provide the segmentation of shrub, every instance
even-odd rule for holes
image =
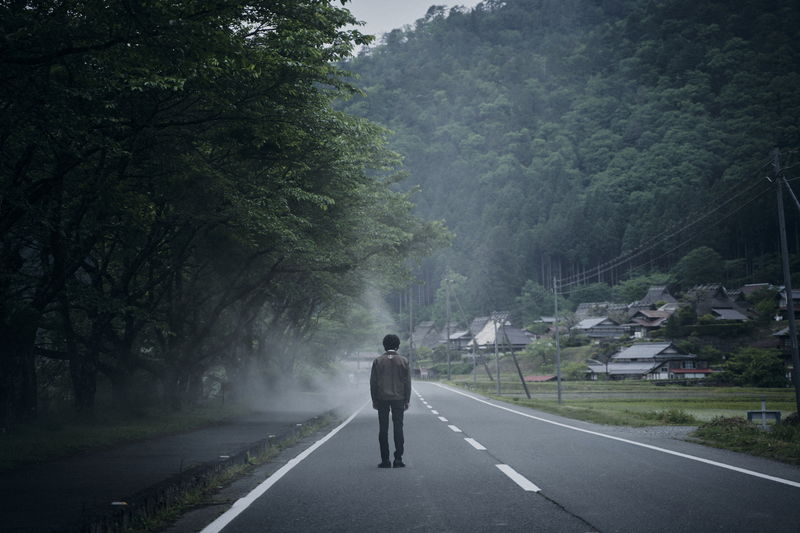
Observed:
[[[657,418],[663,422],[668,424],[683,425],[696,424],[697,420],[691,415],[680,409],[672,408],[658,413]]]

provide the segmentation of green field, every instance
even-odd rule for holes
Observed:
[[[771,425],[766,431],[759,428],[758,424],[747,422],[747,410],[760,410],[762,400],[766,402],[766,409],[781,411],[783,419],[796,411],[794,389],[766,389],[731,387],[713,387],[672,385],[658,386],[651,382],[637,381],[606,382],[570,381],[562,383],[562,402],[557,402],[557,385],[551,382],[528,384],[532,399],[528,399],[517,376],[501,376],[501,395],[496,394],[496,383],[483,379],[474,383],[471,376],[455,376],[451,384],[502,400],[574,419],[609,425],[644,426],[667,425],[698,426],[689,438],[703,444],[769,458],[793,464],[800,464],[800,426],[793,424]]]

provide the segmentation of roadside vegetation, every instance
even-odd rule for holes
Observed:
[[[501,375],[501,395],[496,395],[496,383],[483,379],[474,384],[470,376],[454,376],[452,384],[490,397],[565,417],[599,424],[638,427],[665,425],[670,426],[697,426],[689,437],[695,441],[707,445],[769,458],[793,464],[800,464],[800,426],[796,415],[793,390],[785,388],[715,387],[656,386],[646,382],[606,382],[568,381],[562,383],[562,403],[558,404],[556,383],[527,383],[533,399],[527,399],[517,376]],[[746,421],[746,411],[760,409],[762,398],[766,403],[767,410],[781,410],[784,419],[780,425],[770,424],[767,430],[762,430],[757,423]]]
[[[168,410],[157,410],[126,415],[110,410],[99,410],[92,419],[76,415],[48,416],[17,426],[15,431],[0,435],[0,471],[6,471],[18,466],[46,461],[79,453],[132,442],[152,437],[179,433],[221,423],[230,418],[248,412],[246,407],[229,403],[199,405],[179,412]]]

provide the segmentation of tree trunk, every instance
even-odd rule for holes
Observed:
[[[0,327],[0,414],[2,427],[6,428],[18,423],[35,419],[38,411],[36,370],[33,350],[39,315],[33,312],[21,313],[13,317],[7,317]]]
[[[97,383],[97,370],[93,361],[87,356],[82,356],[74,353],[69,362],[69,367],[74,397],[74,407],[77,412],[91,416],[94,412]]]

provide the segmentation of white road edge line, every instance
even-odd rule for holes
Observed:
[[[348,424],[367,406],[369,401],[359,408],[343,422],[322,438],[287,463],[249,493],[245,496],[234,502],[230,509],[218,517],[218,518],[202,529],[201,533],[218,533],[240,514],[244,511],[257,499],[273,486],[278,481],[313,452],[324,444]]]
[[[534,492],[540,492],[541,489],[529,480],[520,474],[507,464],[497,464],[496,467],[500,470],[525,491]]]
[[[518,411],[504,406],[498,405],[444,385],[433,383],[437,386],[495,408],[503,410],[525,417],[572,430],[605,438],[691,460],[726,469],[755,477],[760,478],[798,488],[800,488],[800,482],[785,479],[711,460],[667,449],[622,438],[557,422]]]
[[[459,433],[463,432],[462,431],[461,429],[454,425],[449,425],[448,427],[453,431]]]
[[[467,437],[466,436],[464,440],[472,446],[477,450],[486,450],[488,449],[474,439]]]

